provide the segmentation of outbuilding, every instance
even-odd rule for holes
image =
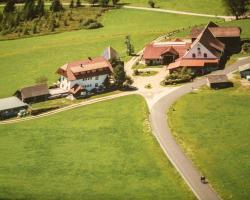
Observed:
[[[39,85],[29,86],[31,87],[26,87],[16,91],[15,95],[24,102],[28,103],[32,103],[39,102],[47,100],[50,94],[49,95],[49,90],[47,84],[37,84]]]
[[[0,120],[6,119],[8,118],[17,116],[20,110],[27,109],[29,105],[23,102],[19,99],[17,97],[13,96],[14,97],[11,97],[0,99]]]
[[[241,66],[240,65],[239,70],[241,78],[243,78],[247,79],[250,75],[250,64],[246,64],[248,65]]]
[[[207,83],[208,87],[212,88],[213,89],[219,89],[231,87],[233,86],[233,83],[228,79],[227,75],[223,74],[219,75],[208,75],[207,78]]]

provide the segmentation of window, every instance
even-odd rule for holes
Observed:
[[[195,58],[196,56],[195,52],[194,54],[193,52],[192,57]]]
[[[95,87],[98,87],[98,83],[95,83]]]
[[[198,55],[201,56],[201,50],[198,46],[197,51],[198,49]]]
[[[204,58],[207,58],[207,53],[204,53]]]
[[[95,80],[98,80],[99,78],[99,76],[97,76],[96,75]]]

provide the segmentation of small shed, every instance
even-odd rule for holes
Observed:
[[[27,109],[29,105],[23,102],[19,99],[18,98],[13,96],[14,97],[11,97],[0,99],[0,119],[6,119],[8,118],[17,116],[17,115],[20,110]]]
[[[241,78],[245,78],[246,79],[249,75],[250,77],[250,64],[245,65],[241,66],[240,65],[239,70]]]
[[[47,84],[37,84],[39,85],[29,86],[31,87],[26,87],[16,91],[15,95],[24,102],[28,103],[32,103],[39,102],[47,100],[50,94],[49,95],[49,90]]]
[[[85,96],[86,95],[86,91],[84,87],[80,85],[76,84],[70,89],[69,93],[70,93],[75,97]]]
[[[220,75],[208,75],[207,78],[207,83],[208,87],[212,88],[213,89],[220,89],[224,88],[233,87],[233,83],[229,81],[228,77],[226,76],[228,75],[222,74]]]

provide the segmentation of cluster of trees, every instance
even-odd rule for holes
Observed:
[[[117,5],[119,1],[120,0],[87,0],[87,2],[93,5],[98,4],[104,7],[108,6],[110,2],[111,2],[113,6]]]
[[[194,73],[190,70],[192,69],[183,68],[181,69],[176,71],[165,77],[165,81],[164,79],[163,83],[165,85],[177,84],[191,81],[194,77]]]
[[[250,7],[250,0],[223,0],[224,3],[228,11],[235,16],[236,16],[236,19],[239,19],[240,16],[242,16],[249,11]]]
[[[4,34],[10,33],[13,32],[22,32],[23,34],[27,34],[28,30],[27,26],[21,27],[20,23],[25,24],[30,21],[34,20],[33,28],[32,28],[34,33],[36,32],[39,19],[44,16],[49,14],[48,13],[45,8],[44,0],[25,0],[24,2],[24,6],[20,7],[15,6],[16,0],[9,0],[6,4],[4,8],[2,13],[0,15],[0,31]],[[53,0],[50,9],[52,13],[62,11],[63,7],[60,1],[61,0]],[[52,28],[53,30],[53,26],[52,24]],[[53,24],[53,22],[50,23]]]

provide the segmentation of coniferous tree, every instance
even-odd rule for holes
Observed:
[[[69,7],[70,8],[74,8],[74,0],[71,0]]]
[[[9,0],[6,4],[3,10],[4,13],[10,13],[15,11],[15,0]]]
[[[125,41],[125,43],[127,47],[127,55],[131,56],[134,52],[134,47],[131,43],[131,41],[130,36],[126,36]]]
[[[25,3],[23,10],[24,19],[26,20],[30,20],[34,18],[36,15],[36,11],[35,0],[26,0]]]
[[[36,8],[36,14],[41,17],[42,16],[45,14],[44,1],[45,0],[38,0],[38,2]]]
[[[63,8],[63,7],[60,0],[53,0],[51,5],[50,10],[53,12],[58,12],[64,9]]]
[[[120,61],[115,61],[112,66],[113,66],[114,70],[113,74],[114,76],[115,81],[115,85],[120,88],[123,87],[123,84],[126,80],[126,73],[124,69],[124,63]]]
[[[77,0],[76,5],[76,7],[81,7],[81,1],[79,0]]]

